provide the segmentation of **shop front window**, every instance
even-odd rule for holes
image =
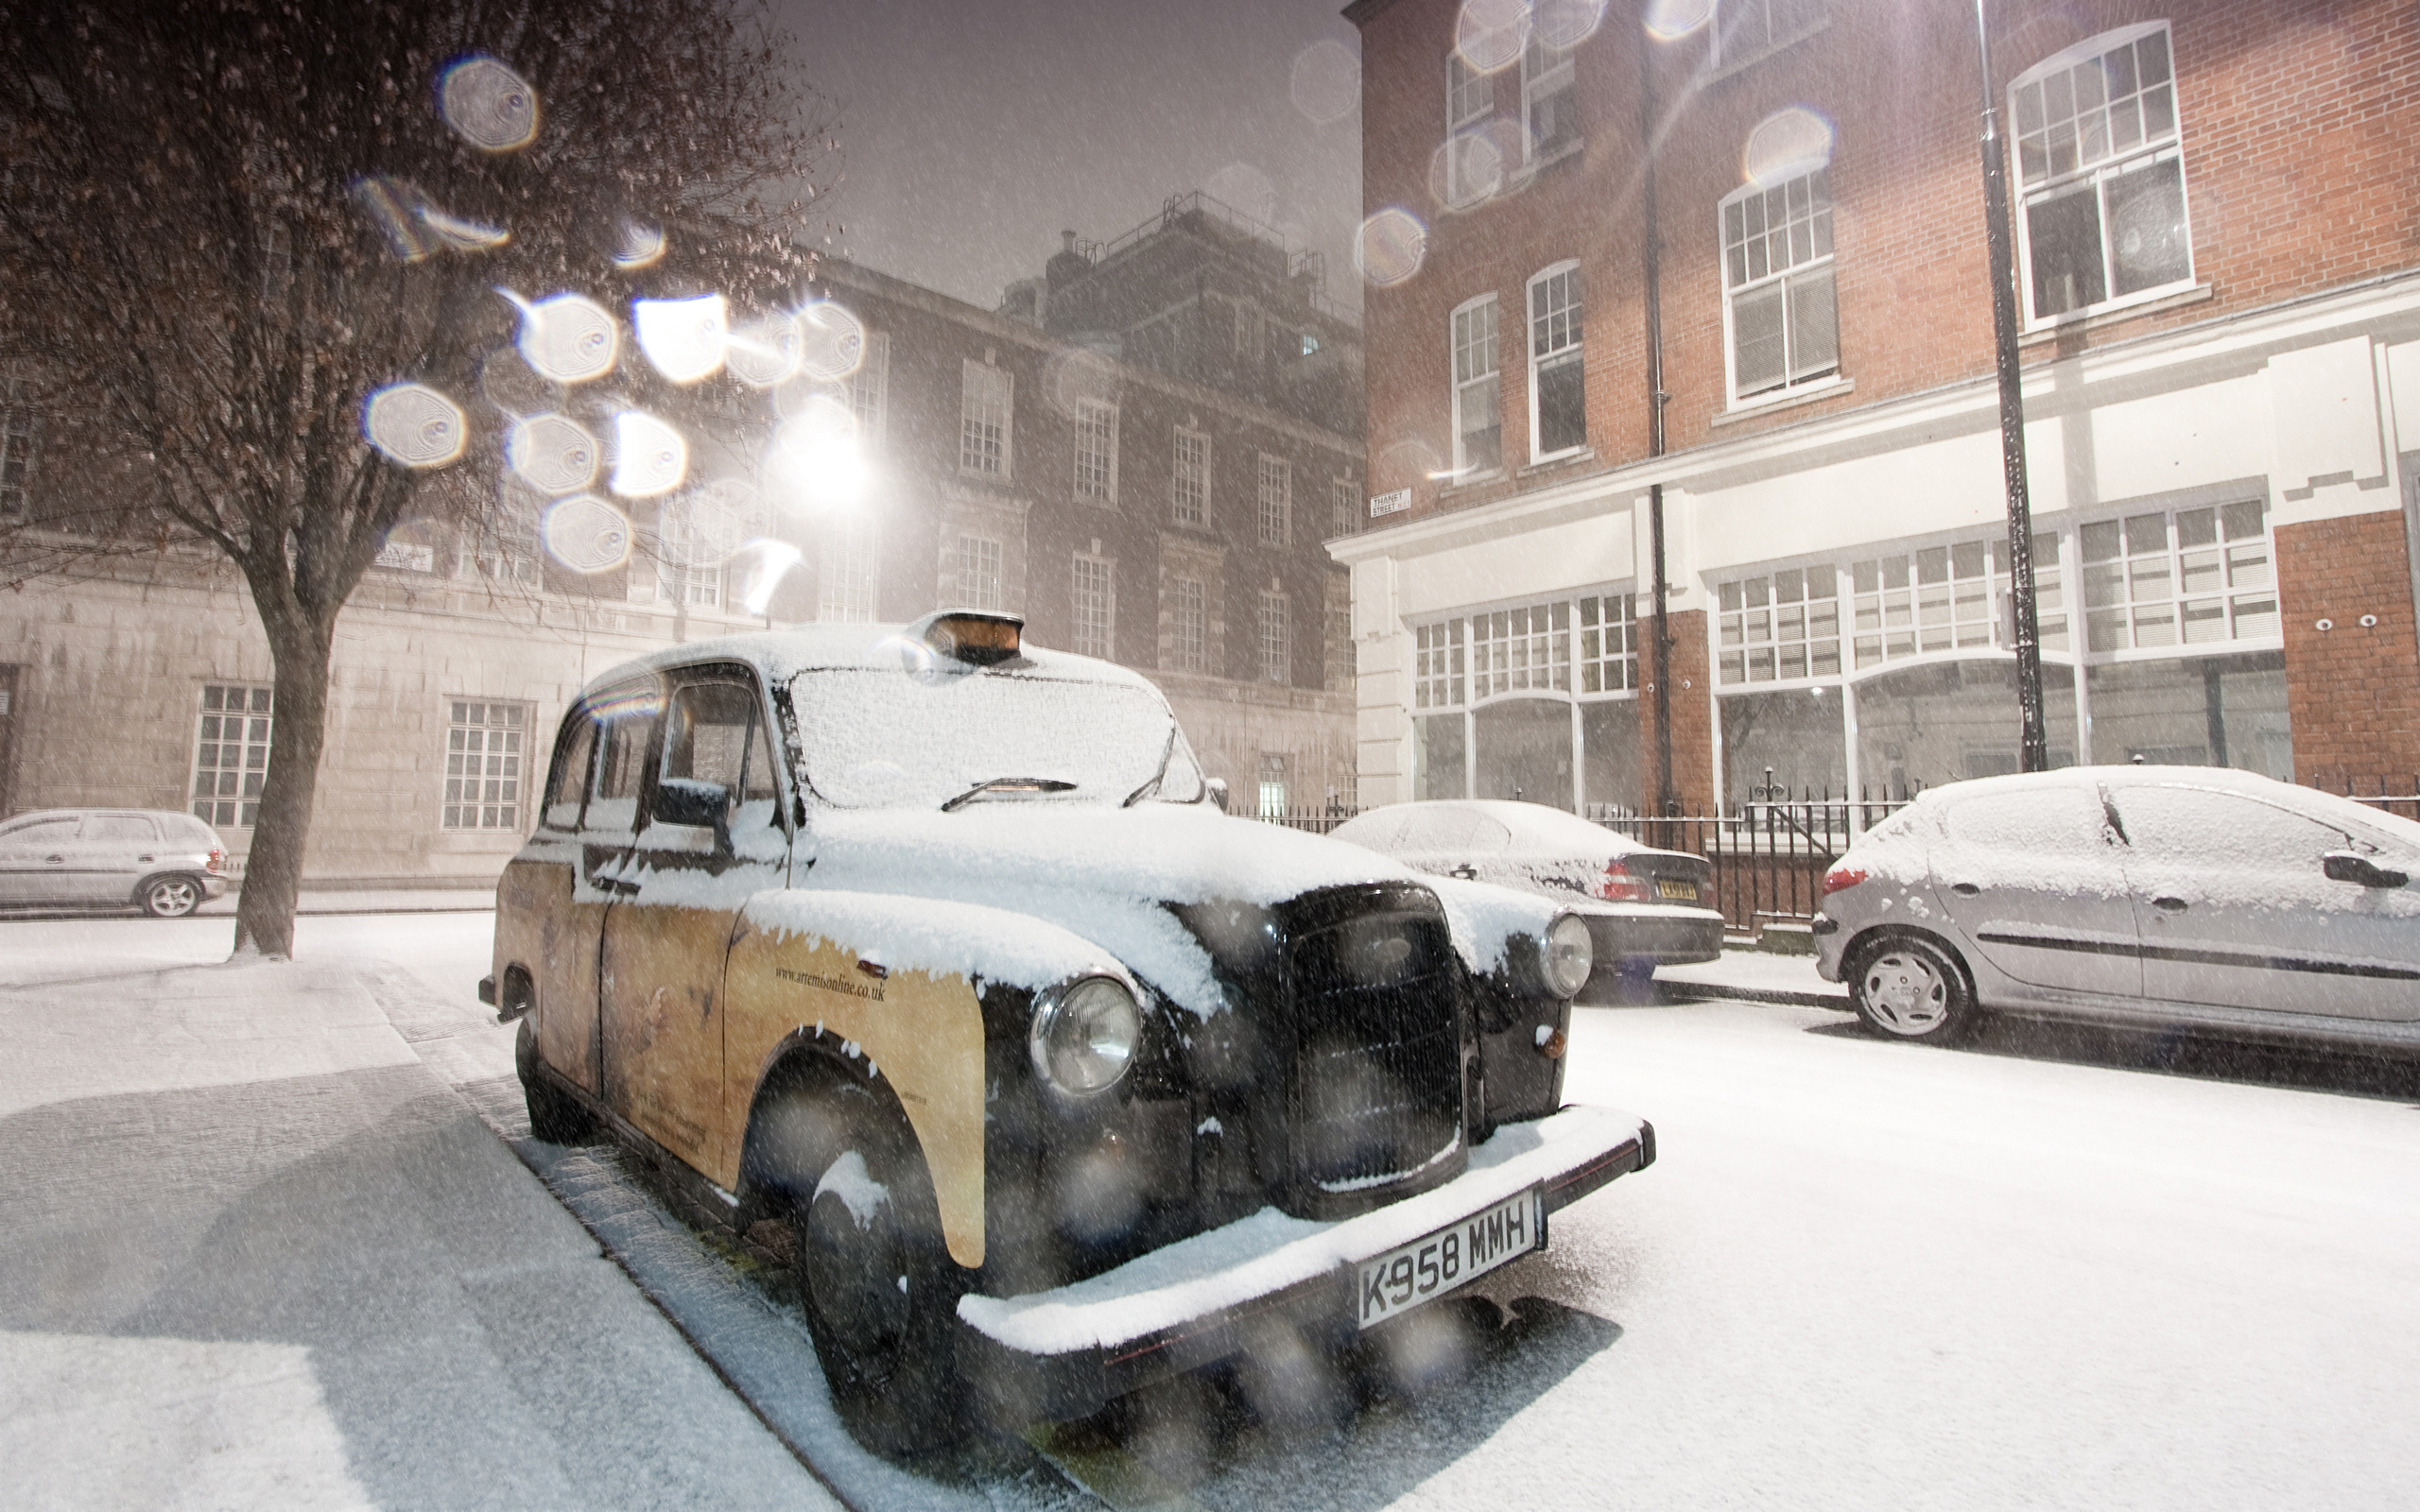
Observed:
[[[1467,773],[1464,715],[1458,713],[1417,717],[1414,721],[1414,798],[1423,800],[1464,798]]]
[[[1559,698],[1511,698],[1477,710],[1473,717],[1477,755],[1475,798],[1518,799],[1571,810],[1574,805],[1571,703]]]
[[[2292,782],[2293,772],[2283,654],[2260,652],[2236,656],[2130,662],[2090,667],[2087,672],[2094,761],[2109,765],[2141,759],[2145,764],[2228,766]]]
[[[2017,772],[2021,765],[2021,724],[2014,660],[1993,659],[1937,662],[1891,671],[1857,683],[1853,690],[1858,738],[1857,785],[1872,796],[1895,799],[1945,782]],[[2048,762],[2053,768],[2076,765],[2078,754],[2072,667],[2047,662],[2041,667]]]

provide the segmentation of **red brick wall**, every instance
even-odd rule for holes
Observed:
[[[2400,510],[2385,510],[2325,521],[2278,525],[2275,531],[2290,726],[2296,780],[2337,785],[2349,779],[2366,788],[2375,779],[2404,783],[2420,771],[2420,670],[2404,520]],[[2363,615],[2376,615],[2376,627],[2362,627]],[[2332,624],[2325,632],[2316,627],[2322,618]]]
[[[1714,813],[1713,741],[1706,615],[1702,610],[1669,613],[1668,622],[1673,641],[1670,656],[1673,785],[1685,816]],[[1641,791],[1635,803],[1640,813],[1658,813],[1658,744],[1655,731],[1656,707],[1666,691],[1653,683],[1652,644],[1641,656],[1640,755]]]

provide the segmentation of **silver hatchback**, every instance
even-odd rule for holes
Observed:
[[[230,885],[226,847],[215,830],[199,816],[172,811],[98,809],[38,811],[0,822],[0,907],[78,908],[136,907],[162,919],[190,915],[202,902],[221,896]]]

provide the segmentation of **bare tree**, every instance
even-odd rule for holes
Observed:
[[[527,330],[506,289],[532,299],[573,293],[611,311],[633,296],[775,299],[809,272],[805,215],[831,159],[830,113],[804,82],[765,0],[377,0],[334,7],[302,0],[87,0],[8,29],[0,43],[0,342],[55,423],[44,449],[54,462],[71,443],[91,479],[72,513],[0,531],[0,581],[193,543],[225,554],[245,578],[273,654],[276,730],[238,913],[235,948],[290,954],[294,906],[322,749],[333,639],[339,612],[399,520],[493,508],[495,492],[445,469],[405,466],[364,443],[365,400],[403,381],[458,395],[473,391],[480,359]],[[420,463],[444,459],[438,434]]]

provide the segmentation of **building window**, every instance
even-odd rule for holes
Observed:
[[[1848,568],[1854,665],[1860,668],[1928,652],[2013,644],[2005,542],[1978,541],[1852,562]],[[2037,614],[2042,646],[2064,650],[2068,643],[2061,598],[2057,536],[2045,533],[2034,538]]]
[[[1080,553],[1073,562],[1073,615],[1074,649],[1077,654],[1105,659],[1113,655],[1115,603],[1113,562]]]
[[[1199,672],[1208,671],[1207,601],[1203,580],[1181,576],[1172,580],[1170,588],[1171,621],[1170,665],[1177,670]]]
[[[957,540],[957,597],[965,608],[996,611],[1003,607],[1003,549],[998,540],[961,534]]]
[[[1288,598],[1281,592],[1265,590],[1259,594],[1258,614],[1258,644],[1260,675],[1263,680],[1288,684],[1291,680],[1290,655],[1290,615]]]
[[[1331,481],[1331,514],[1330,536],[1339,537],[1355,533],[1359,525],[1362,495],[1358,480],[1348,477],[1338,477]]]
[[[1818,29],[1827,17],[1824,0],[1717,0],[1711,44],[1713,63],[1718,67],[1741,67]]]
[[[1770,188],[1750,187],[1733,194],[1720,204],[1732,394],[1736,402],[1831,377],[1839,370],[1832,215],[1827,171],[1819,169]]]
[[[2085,524],[2079,533],[2088,652],[2117,651],[2278,637],[2280,623],[2262,503],[2254,501],[2221,507],[2151,513]]]
[[[1175,431],[1171,495],[1172,519],[1176,524],[1199,528],[1206,526],[1209,490],[1210,443],[1206,434],[1180,428]]]
[[[1455,442],[1454,472],[1457,477],[1496,471],[1501,467],[1501,412],[1496,351],[1496,298],[1489,294],[1453,312],[1451,328]]]
[[[519,703],[452,701],[446,748],[446,775],[441,824],[446,829],[501,830],[517,833],[521,826],[520,795],[527,707]]]
[[[1259,541],[1264,544],[1286,545],[1290,540],[1290,461],[1263,453],[1258,457],[1257,522]]]
[[[1722,683],[1754,682],[1839,675],[1841,664],[1837,573],[1829,563],[1720,585],[1718,593],[1720,679]]]
[[[1004,477],[1011,475],[1011,374],[998,368],[968,360],[963,364],[959,468],[966,472]]]
[[[875,617],[875,594],[878,567],[878,527],[871,518],[840,518],[827,527],[821,553],[817,619],[828,623],[871,623]]]
[[[1493,77],[1471,67],[1458,50],[1447,54],[1446,199],[1449,206],[1465,207],[1488,197],[1500,185],[1502,174],[1501,150],[1482,129],[1495,112]]]
[[[1233,325],[1232,347],[1234,354],[1248,361],[1256,361],[1262,354],[1265,340],[1262,318],[1256,307],[1237,301],[1233,306]]]
[[[36,415],[31,404],[30,384],[20,377],[0,378],[0,521],[19,521],[27,517],[36,433]]]
[[[1580,693],[1588,694],[1635,691],[1638,687],[1638,628],[1635,617],[1635,594],[1621,593],[1583,596],[1578,601]]]
[[[271,740],[272,689],[265,686],[205,685],[202,689],[194,766],[192,813],[216,827],[249,829],[255,826]]]
[[[1534,163],[1555,156],[1580,140],[1575,106],[1574,70],[1571,51],[1548,46],[1533,30],[1525,46],[1522,60],[1524,143],[1528,161]]]
[[[1284,817],[1288,803],[1288,762],[1285,754],[1263,752],[1259,756],[1257,778],[1257,815],[1265,818]]]
[[[1529,285],[1530,325],[1530,380],[1532,461],[1580,450],[1586,442],[1582,304],[1577,263],[1566,263],[1538,275]]]
[[[525,521],[498,519],[487,526],[466,524],[459,534],[456,576],[534,590],[542,585],[543,573],[534,534]]]
[[[2192,282],[2192,270],[2168,25],[2157,22],[2108,33],[2059,55],[2020,77],[2011,91],[2023,208],[2021,225],[2031,318],[2036,322]]]
[[[667,560],[658,560],[658,589],[663,603],[710,610],[718,607],[722,598],[722,568],[712,564],[683,565]]]
[[[1415,630],[1415,707],[1421,709],[1450,709],[1462,707],[1466,700],[1466,621],[1459,618],[1446,622],[1418,627]]]
[[[886,425],[889,342],[887,335],[869,333],[865,338],[860,364],[842,383],[842,399],[856,421],[858,440],[862,449],[869,454],[880,451]]]
[[[1471,649],[1471,689],[1474,699],[1526,690],[1570,689],[1570,602],[1559,600],[1474,615]]]
[[[1076,421],[1075,492],[1077,499],[1109,504],[1115,499],[1117,454],[1117,409],[1115,404],[1094,401],[1079,401]]]

